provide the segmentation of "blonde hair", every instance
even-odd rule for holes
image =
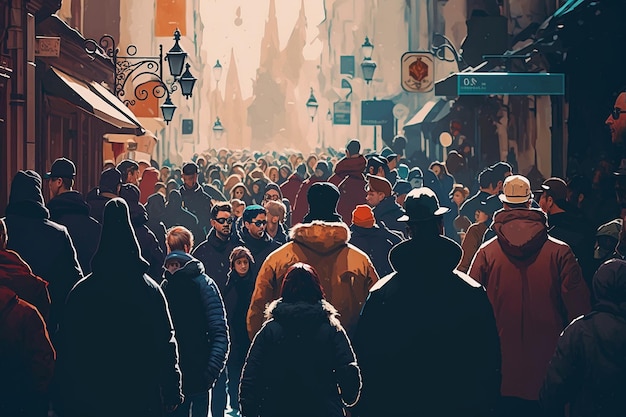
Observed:
[[[240,206],[246,206],[246,204],[243,200],[234,198],[230,200],[231,205],[233,209],[233,210],[239,207]]]
[[[185,251],[186,253],[190,253],[193,246],[194,240],[192,232],[186,228],[182,226],[174,226],[167,231],[166,242],[169,252],[176,251]]]

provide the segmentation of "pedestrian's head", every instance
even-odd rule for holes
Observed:
[[[338,189],[334,184],[327,182],[318,182],[311,185],[307,192],[307,201],[309,205],[309,211],[306,215],[303,220],[306,223],[316,220],[330,222],[341,222],[341,217],[336,211],[336,209],[340,194]]]
[[[403,180],[397,180],[393,188],[393,192],[396,197],[396,201],[398,205],[403,206],[406,196],[413,188],[410,182]]]
[[[265,208],[257,204],[246,207],[243,214],[243,219],[244,225],[248,231],[251,236],[256,239],[261,239],[264,237],[267,225],[266,212]]]
[[[619,259],[610,259],[602,264],[596,272],[593,278],[593,292],[597,301],[596,306],[599,304],[613,313],[622,316],[626,315],[626,261]]]
[[[182,178],[185,185],[190,188],[194,187],[196,185],[198,176],[199,170],[198,166],[193,162],[188,162],[183,165],[182,170]]]
[[[129,208],[131,215],[131,219],[136,219],[139,217],[144,217],[147,221],[147,214],[144,207],[140,202],[140,192],[139,188],[135,185],[130,183],[126,183],[121,186],[120,192],[119,196],[125,200]]]
[[[529,179],[521,175],[511,175],[506,178],[502,187],[503,193],[498,196],[503,203],[505,209],[518,208],[528,208],[530,205],[530,201],[533,197],[531,191]]]
[[[346,152],[349,157],[359,155],[361,147],[361,145],[358,139],[352,139],[347,143],[346,148]]]
[[[194,238],[192,232],[186,228],[182,226],[174,226],[167,231],[166,238],[166,245],[169,253],[175,251],[182,251],[186,253],[190,253],[193,247],[194,243]]]
[[[291,266],[286,272],[282,282],[281,293],[282,301],[288,303],[294,303],[301,302],[314,304],[324,299],[325,295],[318,275],[313,267],[304,263],[298,262]]]
[[[365,187],[365,191],[367,192],[366,201],[371,207],[375,207],[387,197],[391,196],[392,192],[392,187],[390,182],[384,177],[373,175],[367,174],[367,183]]]
[[[382,177],[386,177],[386,176],[389,171],[386,161],[384,161],[380,158],[376,156],[372,156],[367,159],[366,172],[367,174],[374,175]]]
[[[626,92],[621,92],[616,99],[613,108],[605,121],[605,123],[610,129],[612,143],[623,143],[626,137]]]
[[[503,208],[502,202],[498,197],[494,195],[480,202],[480,204],[475,213],[475,221],[478,223],[488,223],[493,216],[495,212]]]
[[[331,173],[331,171],[327,162],[323,160],[321,160],[316,163],[314,172],[316,177],[317,177],[325,181],[330,177]]]
[[[594,247],[594,258],[600,260],[606,259],[608,257],[613,254],[619,241],[621,231],[623,226],[621,218],[618,218],[599,226],[596,233],[596,239]]]
[[[566,210],[567,206],[567,183],[562,179],[555,176],[544,181],[541,186],[539,202],[538,202],[541,209],[547,214],[552,214],[559,211]]]
[[[490,188],[492,186],[493,170],[488,167],[479,172],[478,179],[479,189],[487,191],[492,194],[496,192]],[[494,190],[497,186],[497,180],[493,186]]]
[[[281,201],[283,196],[282,197],[282,192],[280,188],[276,183],[271,182],[266,185],[265,189],[265,193],[263,199],[265,201],[271,200],[276,201]]]
[[[374,214],[371,207],[367,205],[357,205],[355,209],[352,212],[352,223],[356,226],[366,228],[370,228],[374,227],[375,219]]]
[[[307,168],[305,164],[303,163],[301,163],[296,166],[296,172],[300,178],[305,179],[307,176]]]
[[[171,169],[167,166],[163,166],[160,170],[160,181],[167,183],[170,178]]]
[[[406,180],[408,180],[409,170],[409,169],[408,165],[401,163],[400,165],[399,163],[396,169],[397,169],[399,179]]]
[[[272,225],[284,222],[286,214],[286,206],[282,201],[278,200],[266,200],[263,205],[267,212],[267,216],[268,224],[272,224]]]
[[[235,271],[238,275],[243,277],[249,272],[250,266],[254,264],[254,258],[252,254],[249,249],[243,246],[236,246],[231,252],[229,257],[230,265],[230,270]]]
[[[223,240],[227,240],[230,235],[232,224],[235,220],[232,214],[232,205],[228,202],[217,202],[211,209],[211,219],[210,221],[211,225],[215,230],[217,236]]]
[[[121,174],[123,183],[131,183],[139,186],[140,171],[139,164],[134,161],[129,159],[125,159],[120,162],[117,166],[117,168]]]
[[[512,169],[511,165],[504,161],[500,161],[491,166],[492,173],[493,179],[496,183],[496,191],[498,192],[502,191],[503,184],[507,177],[512,176]]]
[[[454,184],[451,193],[450,192],[452,201],[456,204],[456,205],[460,207],[461,205],[469,195],[470,192],[469,189],[461,184]]]
[[[246,207],[246,203],[243,200],[234,198],[234,199],[229,200],[232,206],[232,214],[237,218],[241,218]]]
[[[411,236],[414,237],[430,237],[437,236],[443,233],[443,215],[451,210],[446,207],[441,207],[435,193],[430,188],[424,187],[410,190],[405,199],[404,206],[406,214],[397,219],[399,222],[406,222]]]
[[[407,181],[408,180],[409,181],[413,189],[414,188],[419,188],[423,187],[424,183],[424,176],[422,170],[418,167],[414,167],[409,170]]]
[[[122,182],[122,176],[120,172],[117,168],[110,168],[105,170],[101,174],[99,185],[99,189],[100,193],[108,193],[112,194],[119,195],[120,190]]]
[[[43,175],[43,178],[49,180],[48,185],[51,199],[61,193],[72,190],[76,173],[76,169],[74,164],[71,160],[64,158],[57,158],[51,166],[51,170]]]
[[[0,250],[6,250],[6,248],[8,240],[8,235],[6,225],[3,219],[1,217],[0,220]]]
[[[42,193],[42,180],[39,174],[32,170],[19,170],[12,179],[9,200],[9,204],[7,208],[7,213],[20,214],[25,210],[35,210],[40,211],[43,217],[48,218],[49,214],[45,206],[44,199]]]

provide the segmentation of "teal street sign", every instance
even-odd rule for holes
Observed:
[[[346,101],[333,102],[333,125],[350,125],[351,119],[351,102]]]
[[[361,125],[385,125],[388,123],[392,123],[394,119],[393,112],[394,103],[390,100],[363,100],[361,103]]]
[[[443,96],[486,95],[565,95],[565,79],[564,74],[556,73],[516,73],[494,72],[468,72],[453,74],[445,79],[437,82],[435,86],[435,94]]]

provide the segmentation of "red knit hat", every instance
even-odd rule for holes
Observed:
[[[375,225],[375,220],[373,212],[371,208],[367,205],[357,205],[352,214],[352,223],[357,226],[367,228],[371,228]]]

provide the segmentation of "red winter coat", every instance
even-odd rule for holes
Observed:
[[[567,244],[548,236],[545,213],[535,209],[516,209],[496,212],[492,228],[497,236],[482,244],[470,265],[469,275],[485,286],[492,305],[500,338],[502,355],[502,376],[501,395],[514,396],[529,400],[537,400],[541,386],[560,334],[571,320],[590,311],[590,295],[575,257]]]
[[[47,320],[50,312],[50,298],[48,290],[48,282],[33,274],[31,269],[16,252],[9,250],[0,250],[0,286],[6,286],[16,293],[21,299],[35,306],[44,319]]]
[[[347,224],[351,224],[352,211],[360,204],[366,204],[366,198],[367,192],[365,191],[366,181],[363,175],[366,167],[367,161],[364,156],[360,155],[358,157],[352,158],[344,158],[338,162],[335,168],[335,173],[330,177],[328,181],[336,185],[340,192],[340,197],[337,206],[337,212],[342,216],[342,220]]]
[[[284,198],[288,199],[292,207],[295,205],[296,197],[304,180],[296,173],[290,175],[287,181],[280,185],[281,192]]]

